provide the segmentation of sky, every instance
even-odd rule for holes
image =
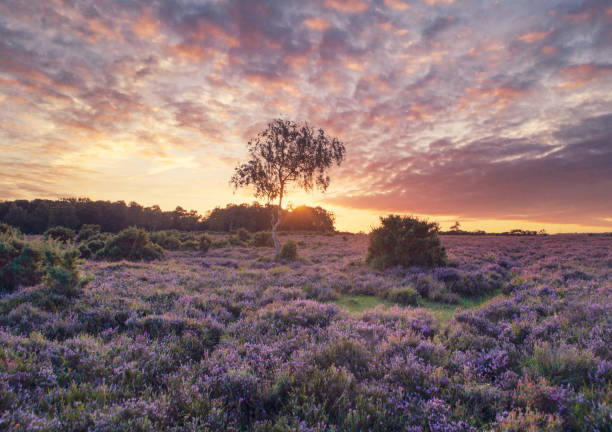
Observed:
[[[132,201],[172,209],[178,205],[202,212],[232,202],[253,202],[251,190],[234,191],[228,182],[236,165],[247,158],[246,143],[275,118],[304,121],[340,139],[346,146],[345,163],[331,171],[331,185],[325,194],[290,190],[289,204],[321,205],[335,213],[337,229],[368,232],[387,213],[413,214],[440,222],[443,229],[458,220],[464,229],[545,229],[549,232],[612,231],[612,3],[608,0],[566,1],[530,0],[326,0],[304,1],[274,0],[198,1],[174,0],[0,0],[0,200],[70,197]]]

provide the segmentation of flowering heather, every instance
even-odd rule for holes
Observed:
[[[361,235],[284,235],[297,243],[298,259],[276,263],[272,248],[234,244],[217,235],[210,239],[219,246],[206,251],[167,251],[163,259],[150,262],[81,261],[80,270],[90,280],[77,295],[57,299],[44,283],[22,288],[0,296],[0,430],[23,431],[417,431],[611,431],[612,419],[612,237],[558,236],[518,237],[442,236],[449,267],[373,270],[364,263],[368,237]],[[382,304],[357,314],[339,305],[338,298],[357,295],[373,296]],[[435,313],[436,307],[456,308],[450,319],[441,321]],[[392,304],[400,291],[418,305]]]

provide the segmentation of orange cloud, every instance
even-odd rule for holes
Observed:
[[[454,3],[455,0],[423,0],[429,5],[447,4],[451,4]]]
[[[358,13],[363,12],[369,9],[370,5],[366,1],[360,0],[326,0],[324,4],[327,8],[336,10],[342,12],[354,13]]]
[[[478,111],[488,109],[491,107],[501,110],[513,103],[516,99],[528,92],[527,90],[518,89],[506,86],[499,86],[491,88],[469,88],[464,92],[464,96],[459,100],[457,108],[460,112],[470,107],[476,106]]]
[[[580,88],[602,77],[612,75],[612,66],[602,66],[586,64],[581,65],[574,65],[563,68],[560,72],[560,74],[566,81],[558,87],[565,89],[573,89]]]
[[[384,0],[384,4],[388,7],[396,10],[403,11],[410,9],[411,6],[407,3],[401,0]]]
[[[303,21],[304,26],[305,25],[312,30],[323,31],[327,29],[331,26],[331,23],[327,20],[323,18],[317,17],[313,17],[307,19]]]
[[[517,39],[525,43],[530,44],[537,42],[545,38],[551,34],[553,30],[550,30],[546,32],[532,32],[526,33],[518,37]]]
[[[212,58],[212,52],[204,47],[200,45],[196,45],[187,43],[183,43],[169,46],[166,51],[170,54],[177,57],[195,62],[201,62]]]
[[[142,16],[134,23],[133,28],[134,33],[143,39],[152,37],[157,34],[160,23],[153,15],[151,7],[147,7],[143,12]]]
[[[544,54],[549,55],[555,55],[559,53],[559,48],[555,46],[551,45],[546,45],[541,48],[541,52]]]

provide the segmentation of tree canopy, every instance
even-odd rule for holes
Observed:
[[[236,188],[252,186],[256,197],[266,199],[268,203],[278,199],[278,211],[272,221],[272,228],[277,254],[280,249],[276,233],[282,218],[282,202],[288,186],[293,185],[310,192],[315,186],[323,192],[328,188],[330,181],[328,170],[333,164],[341,164],[345,154],[345,146],[337,138],[328,136],[323,129],[315,129],[306,123],[299,124],[293,121],[281,119],[275,119],[268,124],[267,128],[247,143],[249,160],[238,165],[230,181]]]

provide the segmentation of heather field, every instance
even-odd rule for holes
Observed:
[[[275,262],[273,248],[255,246],[216,234],[209,251],[166,251],[163,259],[150,261],[81,260],[77,266],[88,281],[76,295],[58,295],[43,283],[5,293],[0,298],[0,430],[57,431],[465,431],[611,431],[612,420],[612,236],[442,236],[450,265],[428,270],[401,267],[378,272],[364,263],[367,235],[281,235],[282,243],[292,238],[297,244],[298,260]]]

